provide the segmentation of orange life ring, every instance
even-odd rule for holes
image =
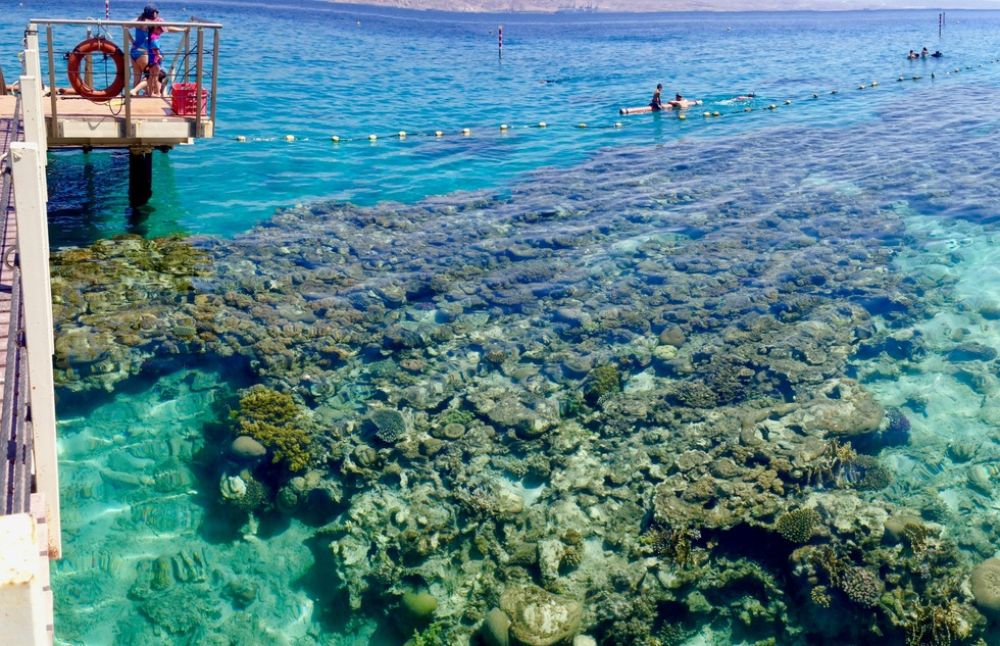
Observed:
[[[125,61],[123,52],[112,42],[103,38],[90,38],[79,43],[68,56],[67,70],[69,81],[76,92],[81,96],[95,102],[105,102],[119,95],[124,87]],[[103,89],[96,89],[90,86],[81,78],[80,67],[86,54],[101,53],[112,58],[116,68],[116,73],[114,79],[110,85]]]

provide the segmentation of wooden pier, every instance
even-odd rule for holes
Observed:
[[[44,164],[39,142],[30,140],[20,100],[12,118],[0,118],[0,338],[0,369],[2,401],[0,412],[0,522],[0,622],[7,642],[32,646],[54,642],[53,597],[49,582],[49,560],[61,556],[61,542],[52,363],[53,344]]]
[[[159,97],[136,97],[127,91],[102,103],[91,102],[57,87],[57,51],[53,27],[94,30],[106,36],[112,28],[122,30],[121,54],[129,51],[129,30],[141,24],[134,21],[31,20],[26,30],[22,75],[17,79],[15,95],[7,94],[0,74],[0,329],[0,603],[0,643],[21,646],[46,646],[54,643],[53,596],[49,581],[49,562],[62,556],[52,359],[54,349],[47,212],[46,152],[52,148],[126,148],[130,150],[130,194],[142,202],[150,196],[152,149],[192,144],[197,138],[213,136],[220,25],[205,23],[156,23],[184,31],[175,63],[182,85],[197,96],[196,109],[176,115],[173,101]],[[130,88],[129,64],[125,64],[123,88]],[[46,30],[45,48],[39,49],[39,28]],[[206,31],[214,37],[211,51],[205,48]],[[206,77],[206,55],[211,52],[210,75]],[[41,62],[47,60],[47,85]]]
[[[135,85],[129,53],[132,41],[131,30],[152,24],[135,21],[32,19],[25,32],[25,70],[33,70],[41,85],[41,117],[46,149],[65,148],[127,148],[130,152],[129,196],[133,205],[145,204],[152,195],[152,153],[153,149],[168,150],[174,146],[193,144],[198,138],[211,138],[214,134],[218,77],[218,57],[221,25],[216,23],[188,22],[156,22],[157,26],[178,30],[166,38],[177,36],[178,44],[174,54],[163,61],[162,68],[167,75],[165,96],[139,96],[129,89]],[[97,102],[78,95],[70,84],[65,56],[95,35],[118,50],[116,55],[124,59],[121,82],[126,89],[110,99]],[[91,79],[100,75],[96,70],[103,54],[84,55],[86,75]],[[0,91],[0,119],[12,117],[16,96],[3,96]],[[180,91],[193,100],[177,101]]]

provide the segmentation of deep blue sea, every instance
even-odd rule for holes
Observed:
[[[1000,617],[998,479],[1000,472],[1000,183],[1000,12],[948,11],[940,35],[938,11],[493,15],[378,9],[318,2],[206,2],[158,3],[164,19],[223,22],[216,138],[154,154],[154,197],[145,208],[128,206],[126,152],[52,151],[48,164],[65,558],[53,566],[58,644],[675,644],[995,644]],[[103,2],[8,1],[0,18],[0,66],[11,81],[27,19],[101,17]],[[621,116],[618,108],[646,105],[656,84],[702,103],[685,111]],[[83,35],[65,27],[56,30],[57,72],[62,57]],[[135,18],[142,6],[111,1],[112,19]],[[944,56],[907,61],[906,52],[925,47]]]

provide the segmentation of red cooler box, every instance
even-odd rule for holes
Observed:
[[[196,89],[197,85],[194,83],[175,83],[172,87],[172,94],[171,103],[173,112],[177,115],[186,116],[195,116],[199,108],[202,115],[206,115],[206,109],[209,92],[203,88],[201,92],[200,103],[196,96]]]

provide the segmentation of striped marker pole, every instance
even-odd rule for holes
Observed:
[[[106,18],[106,20],[109,20],[110,16],[110,0],[105,0]]]
[[[498,28],[498,55],[499,59],[502,59],[503,49],[503,27],[501,24]]]

